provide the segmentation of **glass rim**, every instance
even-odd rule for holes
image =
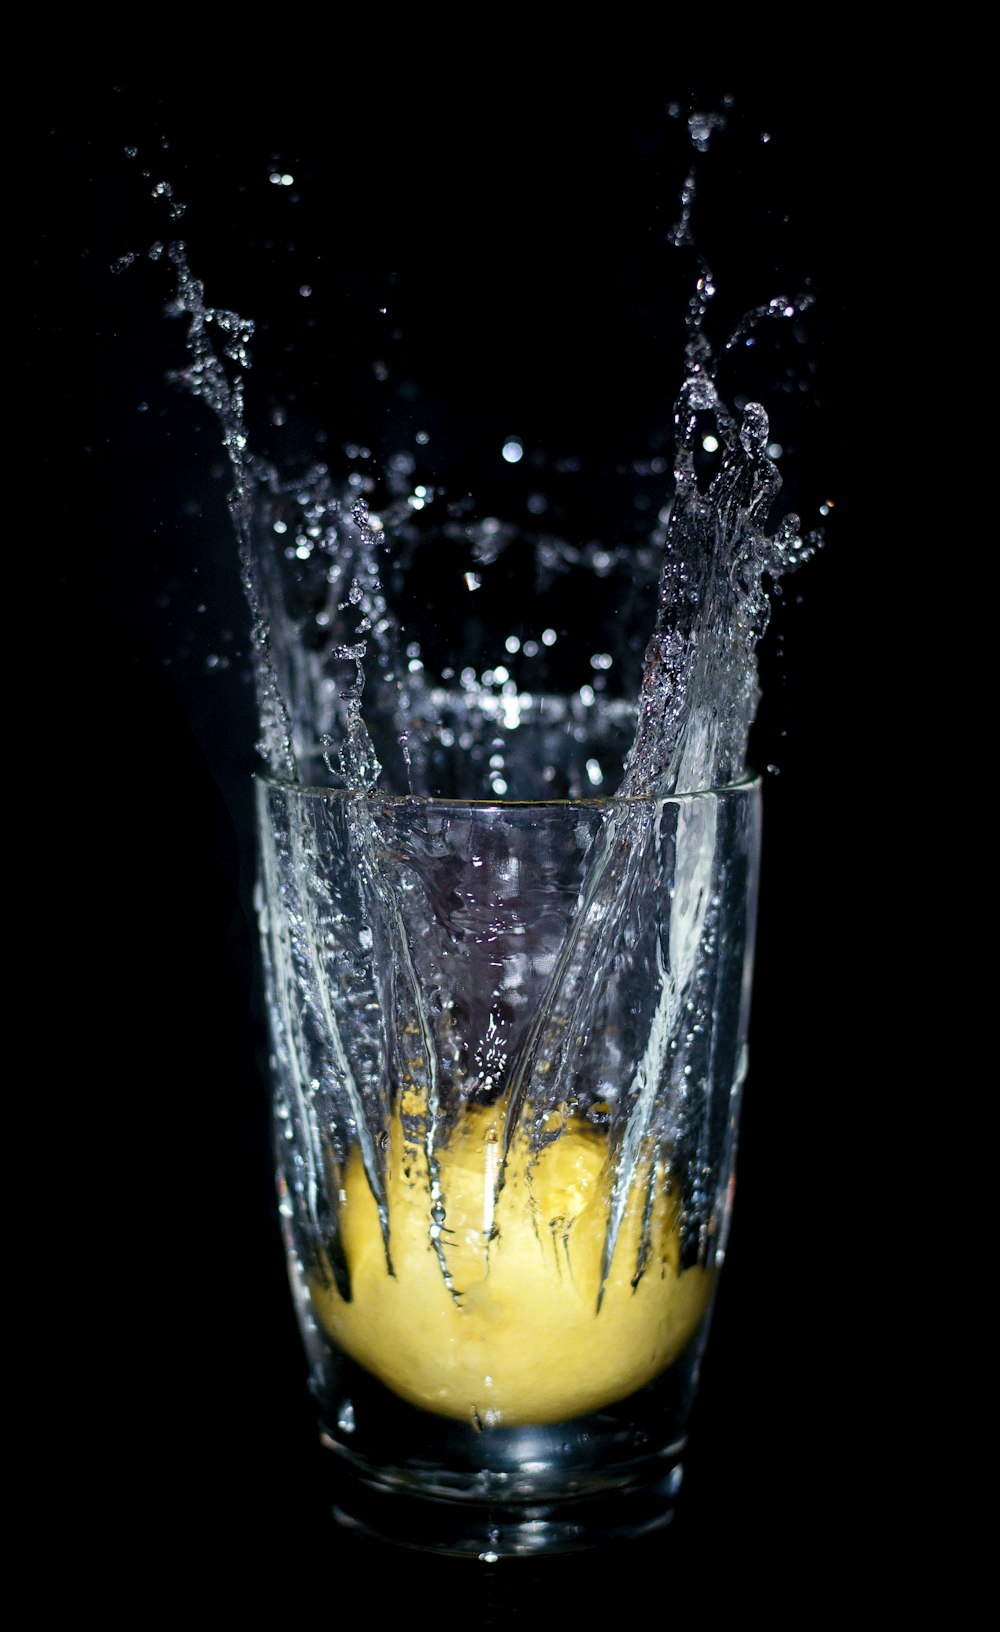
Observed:
[[[298,797],[348,802],[352,800],[369,801],[382,805],[398,807],[476,810],[485,811],[561,810],[581,808],[647,806],[691,802],[709,799],[723,800],[751,795],[761,790],[764,781],[761,773],[749,770],[737,781],[715,787],[663,794],[650,793],[631,795],[612,794],[553,799],[490,797],[466,798],[421,794],[396,794],[380,791],[377,786],[367,789],[352,789],[297,782],[266,769],[253,772],[254,783]]]

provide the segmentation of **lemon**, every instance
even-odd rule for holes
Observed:
[[[310,1282],[318,1319],[337,1345],[403,1399],[430,1412],[489,1425],[520,1426],[560,1421],[603,1408],[649,1383],[678,1357],[703,1320],[712,1276],[700,1266],[681,1271],[677,1204],[659,1172],[643,1273],[633,1287],[639,1255],[646,1186],[639,1181],[632,1189],[603,1296],[598,1307],[602,1256],[609,1215],[610,1179],[607,1142],[587,1123],[571,1122],[531,1162],[526,1136],[515,1140],[509,1153],[504,1186],[492,1214],[499,1145],[497,1108],[469,1108],[438,1158],[444,1212],[435,1250],[426,1155],[406,1139],[398,1113],[392,1125],[388,1189],[390,1274],[376,1206],[356,1148],[341,1177],[341,1230],[353,1296],[343,1300],[330,1277]]]

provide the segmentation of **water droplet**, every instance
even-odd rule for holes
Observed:
[[[688,128],[691,142],[699,152],[707,152],[712,134],[717,130],[726,129],[726,116],[714,113],[692,113],[688,120]]]

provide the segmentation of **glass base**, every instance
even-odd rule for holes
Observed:
[[[696,1388],[700,1342],[695,1342],[681,1361],[641,1391],[605,1410],[556,1423],[507,1427],[478,1425],[428,1413],[409,1405],[344,1356],[327,1349],[313,1381],[327,1468],[325,1479],[336,1521],[368,1536],[410,1548],[485,1560],[574,1552],[636,1539],[669,1525],[681,1484],[681,1463],[691,1402]]]
[[[408,1469],[405,1475],[367,1468],[324,1433],[322,1442],[329,1452],[330,1491],[333,1516],[339,1524],[367,1536],[404,1547],[493,1563],[506,1558],[577,1552],[639,1538],[669,1525],[682,1482],[681,1443],[621,1472],[605,1468],[589,1477],[573,1477],[566,1487],[553,1494],[554,1470],[533,1479],[527,1457],[515,1471],[482,1471],[466,1490],[447,1490],[437,1473]]]
[[[493,1563],[502,1559],[578,1552],[642,1537],[670,1524],[682,1476],[681,1463],[675,1462],[646,1485],[538,1503],[491,1503],[487,1500],[451,1499],[384,1488],[359,1476],[348,1467],[338,1469],[333,1482],[332,1514],[339,1524],[377,1540],[419,1550]]]

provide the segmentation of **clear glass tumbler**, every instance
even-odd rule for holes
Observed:
[[[372,1534],[445,1552],[491,1558],[594,1546],[666,1524],[680,1483],[680,1460],[727,1229],[746,1040],[759,842],[759,783],[673,797],[512,803],[352,794],[261,779],[258,783],[261,921],[270,1027],[280,1209],[338,1516]]]

